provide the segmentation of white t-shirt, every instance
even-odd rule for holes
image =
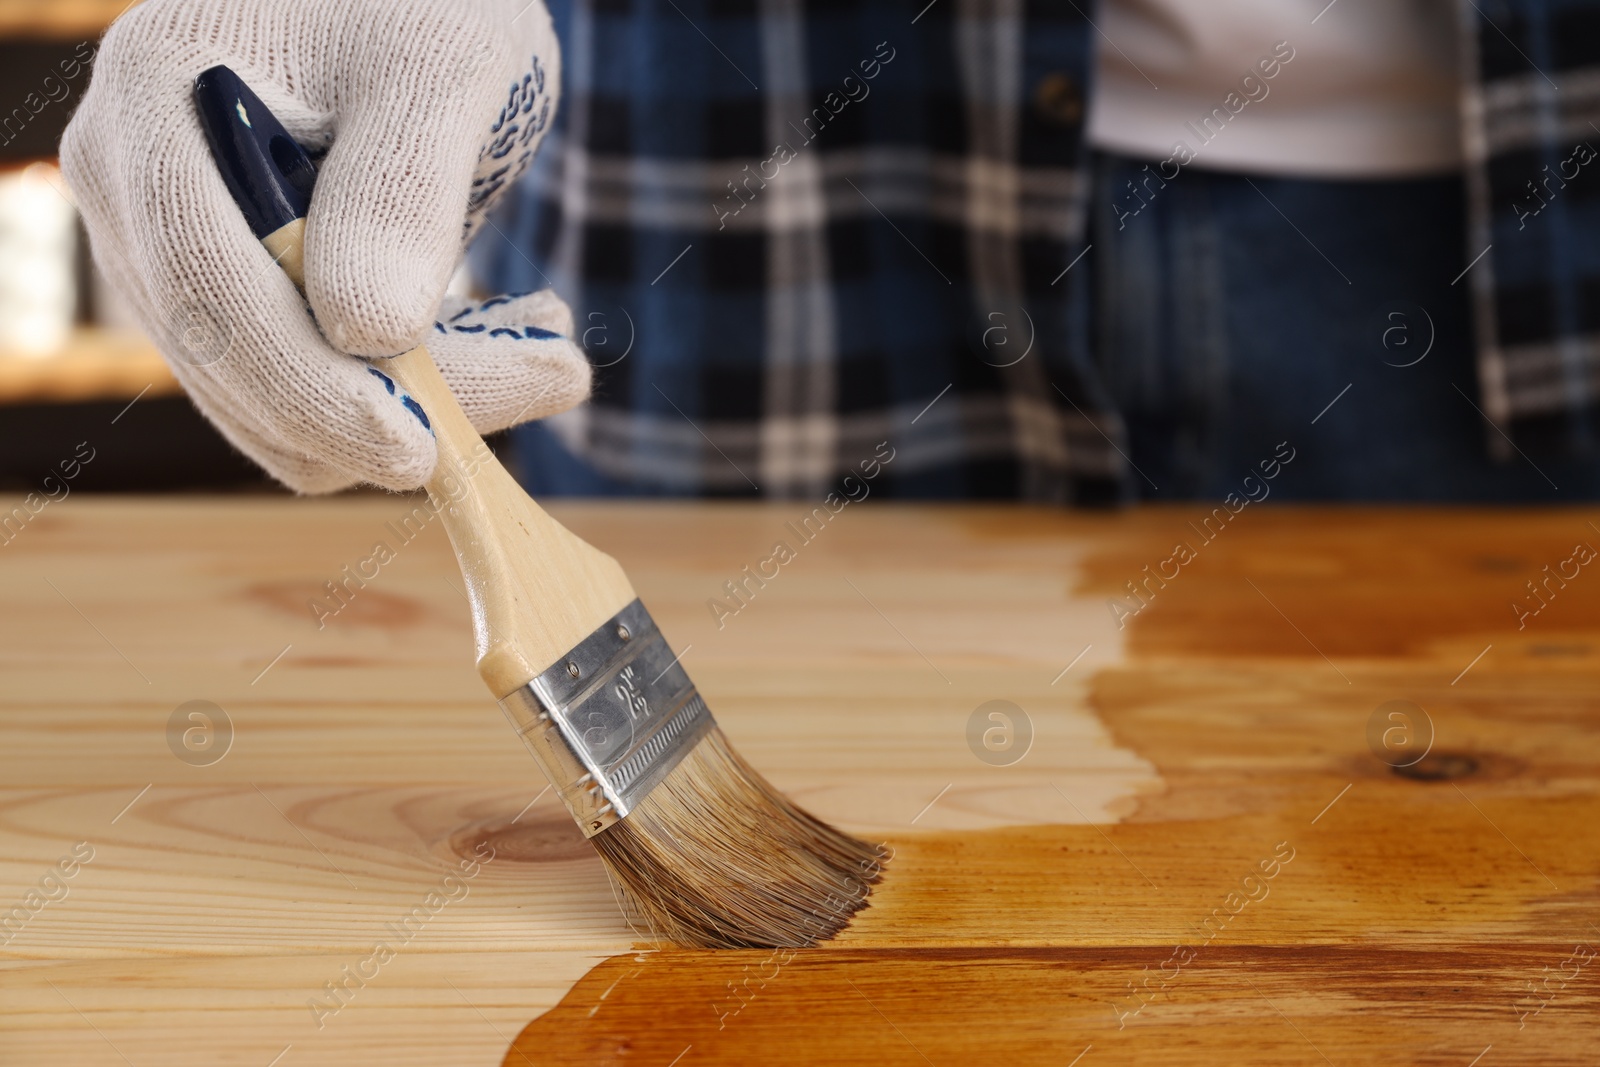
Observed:
[[[1209,0],[1104,0],[1100,7],[1096,77],[1087,133],[1093,146],[1133,157],[1162,160],[1205,168],[1312,177],[1373,178],[1444,173],[1461,167],[1457,25],[1454,0],[1333,0]]]

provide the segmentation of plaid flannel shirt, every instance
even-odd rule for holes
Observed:
[[[526,289],[552,284],[573,303],[582,340],[597,369],[593,401],[547,423],[568,448],[607,475],[649,491],[812,497],[833,488],[885,440],[895,449],[890,491],[919,492],[918,473],[935,471],[945,492],[1054,501],[1101,499],[1127,491],[1122,424],[1096,379],[1089,339],[1085,228],[1088,173],[1084,132],[1093,50],[1092,6],[1048,0],[833,0],[552,0],[567,76],[560,117],[531,173],[474,251],[479,273]],[[1563,444],[1580,444],[1599,391],[1600,176],[1567,183],[1540,218],[1525,220],[1528,181],[1560,168],[1600,115],[1600,0],[1461,0],[1464,129],[1469,158],[1471,256],[1493,245],[1468,271],[1476,298],[1483,409],[1512,435],[1558,426]]]
[[[1526,446],[1584,452],[1594,446],[1600,389],[1600,150],[1600,3],[1595,0],[1461,0],[1464,81],[1463,123],[1470,206],[1467,258],[1482,256],[1468,271],[1473,290],[1483,410],[1505,434],[1490,438],[1497,453],[1509,452],[1513,439]]]

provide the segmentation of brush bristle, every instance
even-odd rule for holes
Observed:
[[[680,945],[705,948],[804,947],[835,936],[866,903],[872,885],[879,880],[886,850],[846,835],[795,806],[741,758],[718,728],[712,730],[628,816],[591,839],[625,895],[625,904],[652,933]]]

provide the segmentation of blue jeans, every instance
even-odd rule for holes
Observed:
[[[1163,185],[1154,164],[1103,156],[1098,162],[1091,212],[1095,346],[1100,372],[1129,429],[1135,492],[1140,499],[1223,499],[1286,441],[1296,457],[1271,484],[1273,498],[1301,500],[1473,502],[1591,499],[1600,494],[1600,462],[1511,452],[1504,462],[1491,459],[1488,442],[1498,434],[1479,412],[1466,270],[1470,255],[1464,247],[1464,188],[1459,177],[1382,181],[1312,181],[1185,169]]]
[[[1600,465],[1591,460],[1510,453],[1507,460],[1492,459],[1488,444],[1497,433],[1478,410],[1463,231],[1464,193],[1460,177],[1375,181],[1323,181],[1252,176],[1187,168],[1163,183],[1153,163],[1103,155],[1097,162],[1090,209],[1092,320],[1099,371],[1127,426],[1130,498],[1222,500],[1286,447],[1295,457],[1270,484],[1273,499],[1310,501],[1547,502],[1600,497]],[[516,431],[516,458],[524,483],[537,495],[620,496],[641,492],[590,468],[537,424]],[[946,499],[973,493],[953,468],[948,479],[935,470],[896,486],[885,495]]]

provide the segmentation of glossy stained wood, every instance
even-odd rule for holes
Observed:
[[[1096,676],[1091,701],[1118,741],[1152,762],[1165,784],[1115,826],[1062,826],[891,837],[899,853],[874,907],[835,944],[793,957],[665,951],[610,960],[522,1033],[503,1063],[1246,1064],[1590,1064],[1600,1048],[1600,728],[1595,715],[1600,591],[1590,574],[1548,586],[1549,604],[1521,630],[1510,606],[1527,581],[1597,537],[1585,512],[1527,515],[1269,512],[1231,527],[1170,582],[1149,585],[1150,603],[1131,621],[1129,660]],[[1103,523],[1126,536],[1100,541],[1087,590],[1112,596],[1188,535],[1177,511]],[[1391,700],[1415,701],[1433,722],[1433,750],[1419,763],[1368,741],[1371,712]]]

